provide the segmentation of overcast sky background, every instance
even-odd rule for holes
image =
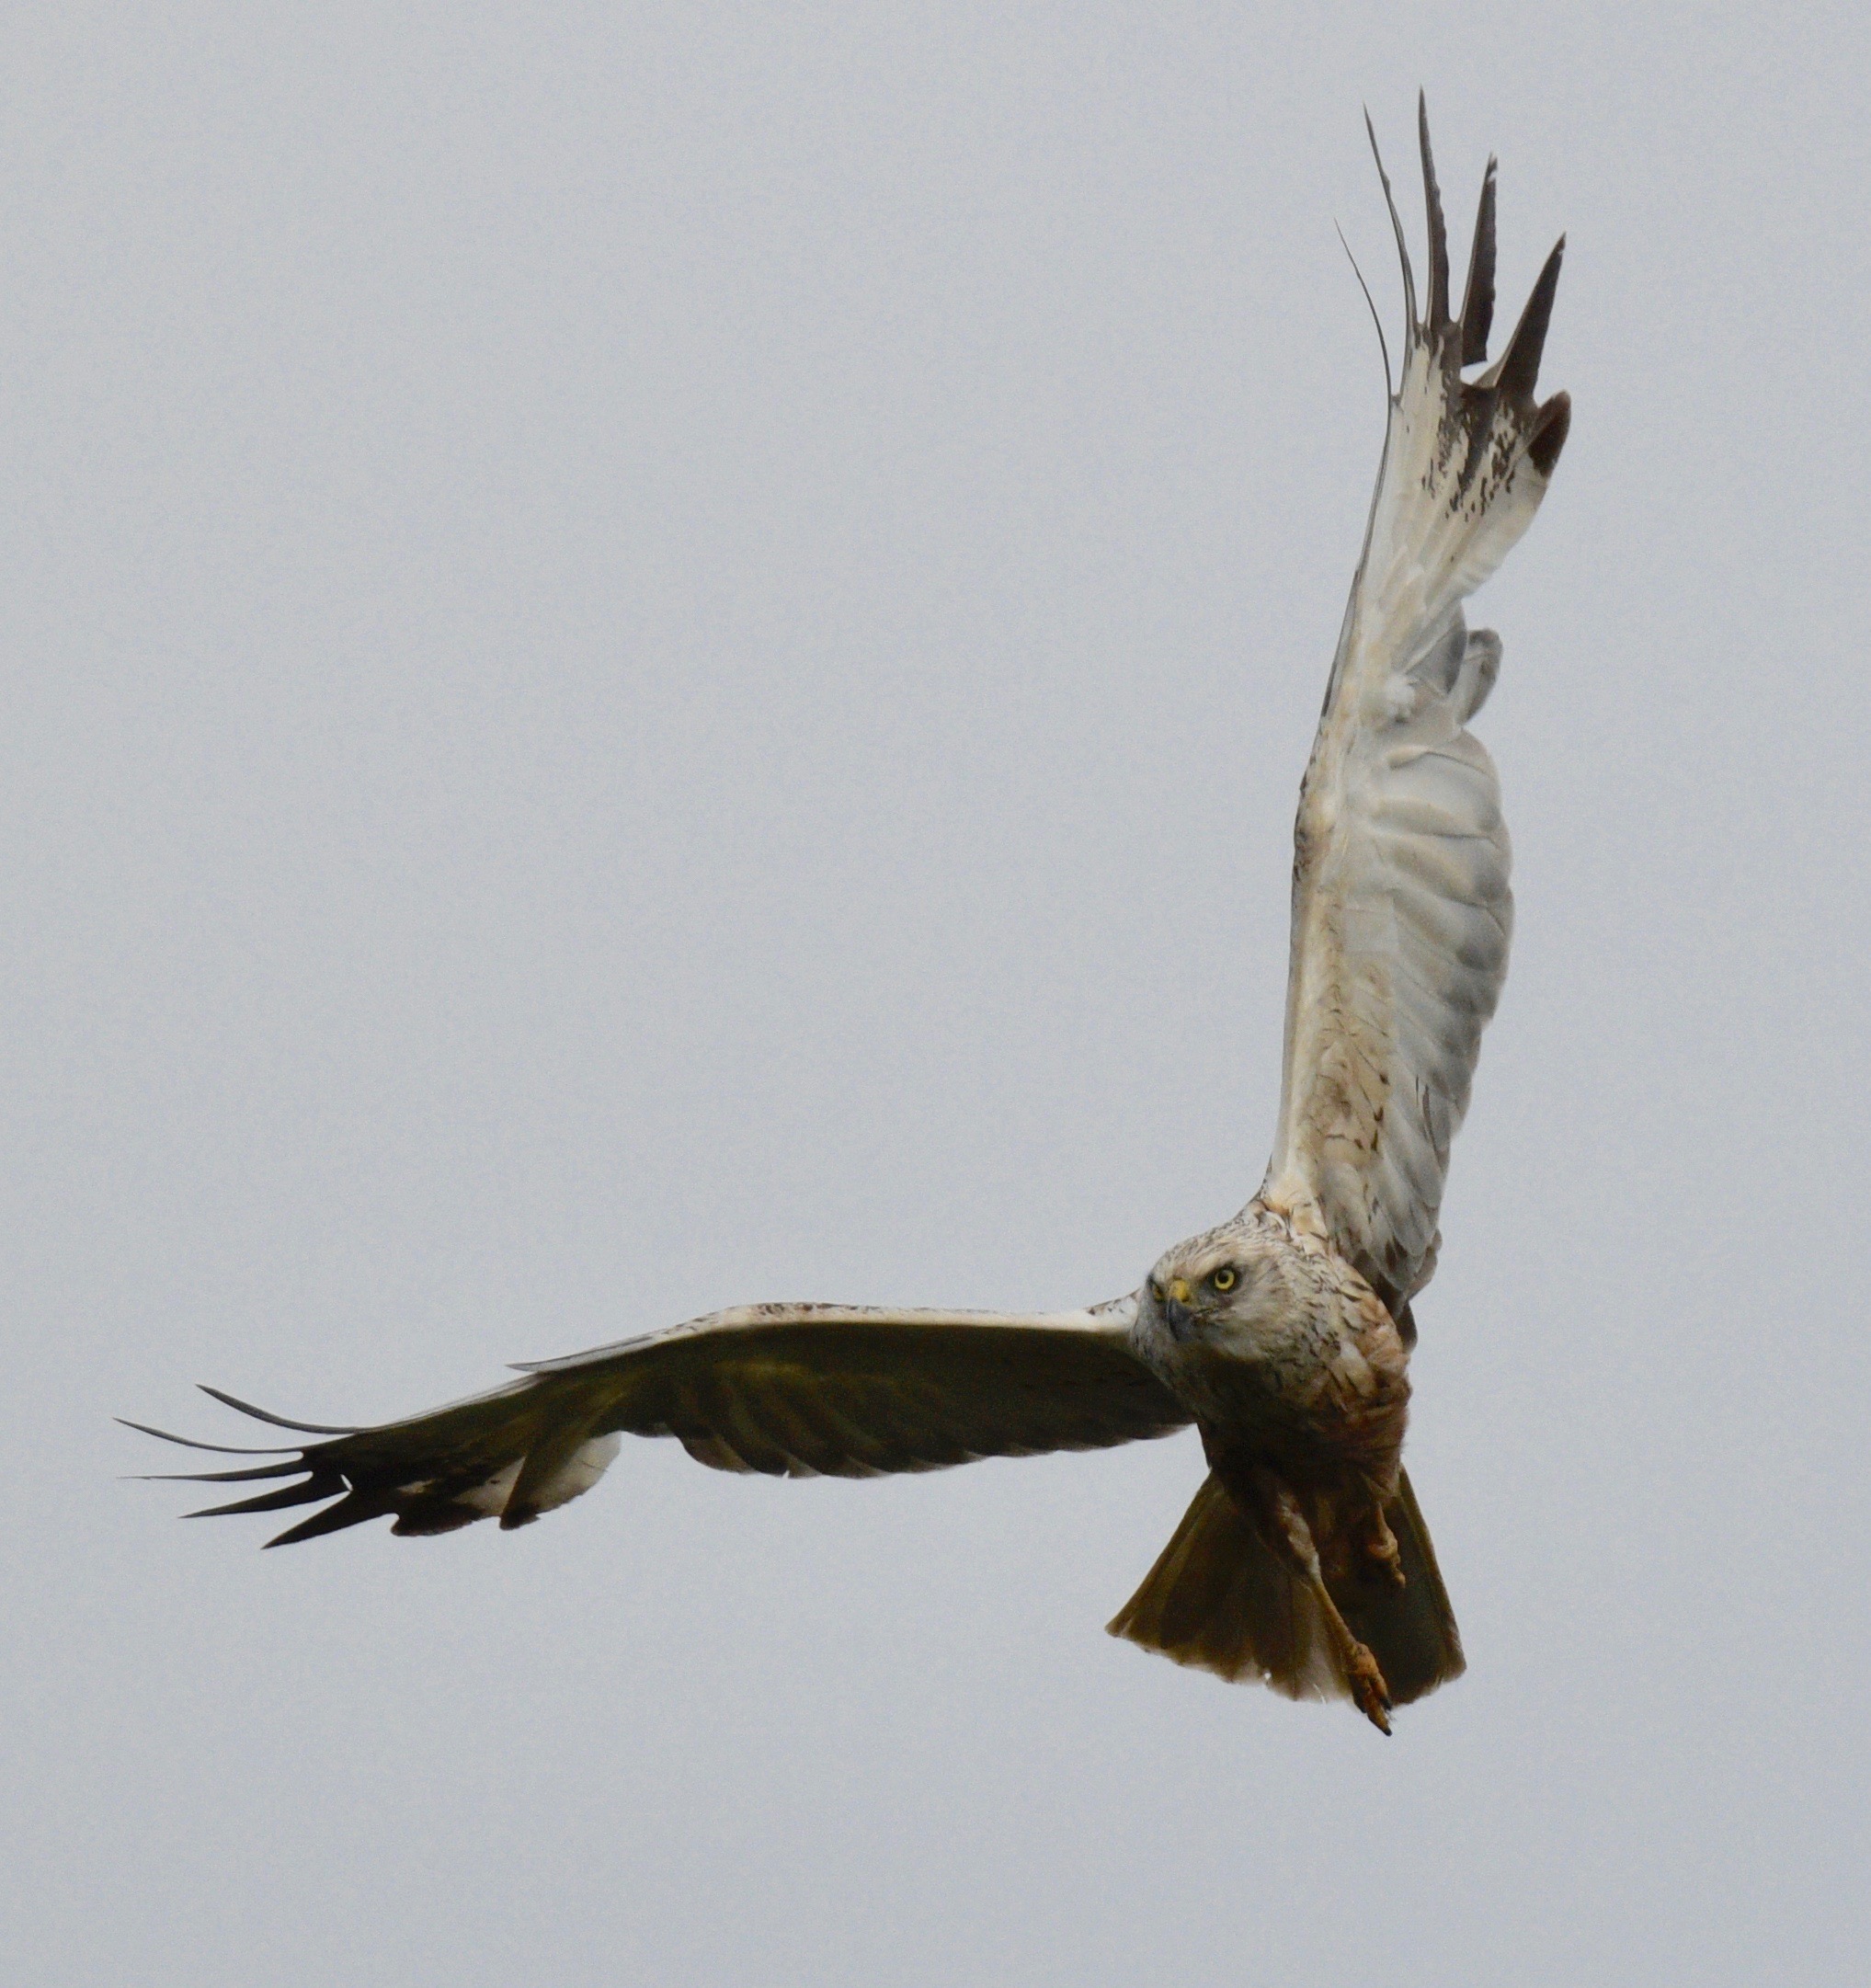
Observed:
[[[710,6],[43,8],[13,13],[0,51],[0,588],[7,629],[1,773],[9,1523],[0,1542],[0,1973],[33,1984],[1053,1983],[1844,1982],[1866,1950],[1871,1397],[1864,1285],[1867,1000],[1867,35],[1858,10],[1200,6]],[[1129,1290],[1165,1244],[1234,1210],[1260,1178],[1276,1105],[1292,809],[1378,460],[1383,388],[1372,326],[1331,226],[1341,221],[1396,337],[1398,282],[1359,110],[1369,102],[1420,242],[1410,131],[1426,85],[1460,268],[1485,155],[1500,152],[1502,326],[1561,229],[1571,238],[1542,387],[1573,391],[1573,436],[1537,526],[1470,611],[1507,646],[1486,720],[1517,849],[1517,950],[1452,1175],[1441,1274],[1422,1302],[1410,1455],[1472,1664],[1382,1742],[1353,1713],[1223,1686],[1102,1636],[1201,1479],[1196,1439],[878,1484],[734,1480],[634,1443],[596,1495],[529,1532],[400,1543],[380,1526],[264,1556],[265,1520],[177,1525],[190,1491],[119,1480],[182,1462],[108,1416],[257,1441],[197,1380],[319,1421],[377,1421],[495,1383],[506,1360],[553,1354],[752,1297],[1057,1307]]]

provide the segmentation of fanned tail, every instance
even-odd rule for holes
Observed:
[[[1109,1633],[1232,1681],[1261,1681],[1290,1698],[1346,1695],[1322,1617],[1315,1601],[1280,1563],[1217,1477],[1210,1472],[1149,1574],[1107,1628]]]
[[[1109,1633],[1231,1681],[1261,1682],[1289,1698],[1350,1698],[1352,1694],[1318,1602],[1277,1558],[1218,1479],[1211,1472],[1143,1584],[1109,1625]],[[1328,1582],[1333,1599],[1356,1636],[1375,1654],[1396,1704],[1409,1703],[1462,1674],[1465,1664],[1458,1632],[1425,1525],[1406,1475],[1385,1514],[1398,1540],[1405,1583],[1399,1588],[1373,1569]]]
[[[1459,1633],[1431,1538],[1407,1474],[1399,1472],[1398,1491],[1384,1513],[1398,1546],[1403,1585],[1358,1573],[1327,1582],[1352,1631],[1375,1654],[1396,1704],[1411,1703],[1462,1674],[1466,1666]]]

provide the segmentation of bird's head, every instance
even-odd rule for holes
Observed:
[[[1163,1336],[1177,1345],[1205,1343],[1245,1355],[1252,1354],[1265,1330],[1282,1323],[1291,1307],[1278,1243],[1238,1219],[1175,1245],[1156,1264],[1145,1286],[1145,1306]]]

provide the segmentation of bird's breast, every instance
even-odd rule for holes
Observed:
[[[1329,1304],[1299,1308],[1290,1319],[1261,1321],[1253,1331],[1198,1330],[1186,1335],[1160,1330],[1138,1349],[1199,1423],[1254,1449],[1284,1449],[1314,1442],[1333,1449],[1363,1446],[1365,1432],[1396,1424],[1400,1441],[1402,1408],[1408,1398],[1407,1354],[1386,1317],[1380,1315],[1376,1327],[1355,1308]]]

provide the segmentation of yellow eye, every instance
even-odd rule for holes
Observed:
[[[1223,1266],[1213,1273],[1210,1281],[1215,1289],[1224,1293],[1232,1289],[1238,1282],[1238,1271],[1231,1266]]]

